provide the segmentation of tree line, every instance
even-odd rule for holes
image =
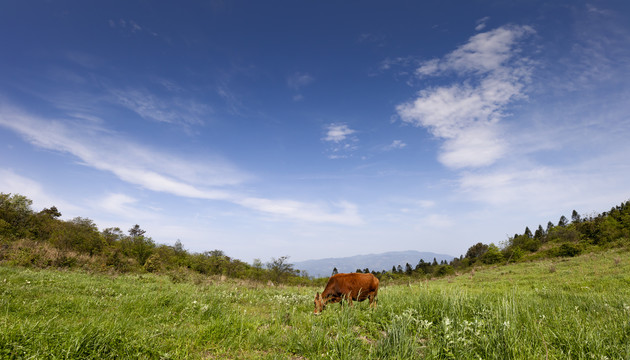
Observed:
[[[436,259],[431,262],[426,262],[422,259],[415,265],[409,264],[393,266],[390,271],[363,269],[356,269],[356,272],[373,274],[380,278],[392,279],[439,277],[465,271],[475,266],[503,264],[520,261],[546,258],[571,257],[579,255],[585,252],[591,252],[611,248],[630,248],[630,200],[600,214],[587,216],[582,216],[574,209],[570,220],[564,215],[560,217],[557,223],[549,221],[544,229],[540,224],[533,233],[528,226],[522,234],[515,234],[498,245],[494,243],[487,244],[479,242],[471,246],[465,254],[448,262],[444,260],[438,263]],[[335,267],[333,274],[338,271]]]
[[[36,212],[31,209],[32,201],[23,195],[0,193],[0,261],[23,266],[74,268],[78,267],[90,270],[120,272],[120,273],[140,271],[170,273],[176,275],[183,270],[203,275],[212,275],[279,283],[299,283],[308,282],[307,274],[302,273],[290,264],[287,256],[282,256],[264,264],[258,259],[251,264],[229,257],[221,249],[196,253],[187,251],[179,239],[173,246],[155,243],[138,224],[124,232],[119,227],[111,227],[100,231],[91,219],[79,217],[69,220],[62,220],[60,211],[54,206]]]
[[[23,195],[0,193],[0,261],[23,266],[83,268],[90,270],[124,272],[148,271],[175,275],[187,272],[208,276],[221,276],[267,282],[305,284],[312,281],[306,273],[296,270],[285,255],[263,264],[258,258],[251,264],[229,257],[221,250],[216,250],[194,253],[187,251],[178,239],[173,245],[156,244],[140,226],[136,225],[124,232],[116,226],[100,231],[91,219],[80,217],[62,221],[60,212],[55,206],[36,212],[31,209],[32,201]],[[450,261],[428,262],[420,259],[417,264],[393,265],[391,270],[356,269],[357,272],[372,273],[382,279],[395,279],[438,277],[466,271],[474,266],[504,264],[532,259],[575,256],[588,251],[594,251],[614,247],[630,247],[630,200],[600,214],[581,217],[574,209],[570,220],[562,215],[557,223],[549,221],[544,228],[541,224],[532,232],[528,226],[522,234],[515,234],[499,244],[478,242],[470,247],[465,254]]]

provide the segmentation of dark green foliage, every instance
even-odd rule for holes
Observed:
[[[282,256],[279,258],[272,258],[272,261],[267,264],[267,267],[270,272],[271,280],[275,282],[281,282],[286,281],[288,277],[292,275],[296,275],[296,270],[294,269],[292,264],[288,263],[288,256]]]
[[[297,283],[310,281],[290,264],[287,255],[273,260],[265,265],[258,259],[251,265],[236,259],[232,259],[220,250],[216,250],[199,253],[189,253],[178,239],[173,246],[156,244],[137,223],[126,234],[119,228],[108,228],[100,232],[92,220],[80,216],[68,221],[60,220],[61,212],[53,206],[36,213],[31,209],[32,201],[21,195],[0,193],[0,260],[11,264],[35,267],[83,268],[87,270],[126,272],[147,272],[166,273],[174,279],[185,279],[191,272],[201,276],[224,276],[261,281]],[[613,247],[630,247],[630,200],[599,215],[581,216],[574,210],[570,222],[562,215],[556,227],[550,220],[545,230],[540,224],[533,234],[528,226],[522,235],[516,234],[498,247],[493,244],[487,245],[479,242],[469,248],[465,255],[451,261],[431,262],[419,261],[415,267],[410,264],[392,266],[391,271],[371,271],[378,279],[391,280],[449,275],[479,265],[521,261],[527,259],[562,256],[567,257],[576,256],[584,252]],[[370,269],[366,268],[356,272],[370,273]]]
[[[503,255],[497,246],[493,244],[488,245],[488,249],[481,257],[482,262],[486,264],[495,264],[503,261]]]
[[[405,268],[405,274],[407,275],[411,275],[413,271],[413,270],[410,264],[408,263],[406,263]]]
[[[581,218],[579,214],[576,210],[573,210],[572,215],[572,222],[575,223],[579,223],[581,219]]]
[[[454,268],[450,265],[439,265],[436,269],[434,273],[436,276],[440,276],[451,275],[455,273],[455,272]]]
[[[582,251],[580,247],[578,245],[570,243],[564,243],[558,248],[557,252],[558,256],[565,257],[573,257],[579,255]]]
[[[563,214],[559,220],[558,225],[559,227],[563,227],[567,225],[568,224],[568,220],[567,219]]]
[[[488,249],[488,245],[487,245],[480,242],[469,248],[465,256],[467,258],[472,259],[476,259],[481,257]]]
[[[77,217],[68,221],[60,220],[61,212],[54,206],[36,213],[31,209],[32,201],[24,196],[0,193],[0,260],[15,265],[34,267],[82,268],[99,271],[113,271],[123,273],[132,271],[161,272],[173,273],[191,271],[206,275],[224,275],[236,278],[247,278],[260,281],[289,282],[297,284],[309,280],[300,278],[298,270],[294,270],[287,261],[288,257],[282,257],[271,262],[268,269],[264,269],[260,261],[251,265],[227,256],[220,249],[198,254],[188,253],[179,240],[172,246],[156,244],[139,225],[135,225],[125,234],[118,228],[108,228],[100,232],[94,222],[87,218]]]

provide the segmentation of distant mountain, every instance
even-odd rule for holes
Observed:
[[[422,258],[425,262],[433,262],[434,257],[439,263],[443,260],[450,261],[454,259],[454,256],[429,252],[411,251],[388,252],[379,254],[359,255],[350,257],[338,258],[330,258],[297,262],[293,264],[295,269],[307,271],[309,276],[320,277],[325,277],[330,276],[335,266],[339,273],[349,272],[353,272],[359,269],[369,268],[369,270],[381,271],[383,270],[390,271],[392,267],[400,265],[404,268],[407,262],[414,268]]]

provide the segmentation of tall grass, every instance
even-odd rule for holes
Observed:
[[[369,310],[367,302],[355,303],[355,307],[331,305],[319,317],[312,314],[315,287],[266,287],[244,282],[178,282],[166,276],[144,275],[111,276],[0,266],[0,358],[106,359],[110,358],[179,359],[189,358],[222,359],[226,358],[273,359],[535,359],[630,359],[630,254],[610,252],[593,256],[584,256],[560,262],[527,263],[494,269],[478,270],[473,274],[435,281],[383,287],[379,292],[379,307]]]

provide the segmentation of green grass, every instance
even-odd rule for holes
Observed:
[[[630,253],[611,251],[558,261],[541,261],[481,270],[446,279],[381,287],[378,309],[370,310],[365,302],[352,307],[328,306],[321,316],[312,316],[314,292],[320,288],[298,287],[269,287],[243,282],[172,282],[168,276],[142,275],[113,276],[0,266],[0,358],[33,359],[103,359],[112,358],[181,359],[185,358],[218,359],[230,358],[271,359],[480,359],[630,359]]]

